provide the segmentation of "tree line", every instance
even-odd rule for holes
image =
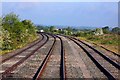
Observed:
[[[70,27],[69,26],[65,28],[57,29],[57,27],[55,26],[45,26],[39,25],[37,26],[38,30],[45,30],[43,31],[52,33],[63,34],[67,35],[80,36],[85,36],[89,35],[87,36],[92,35],[96,35],[94,34],[101,32],[99,33],[108,34],[120,34],[120,28],[119,27],[115,27],[111,29],[109,28],[111,27],[107,26],[101,28],[97,28],[93,30],[91,29],[84,29],[80,30],[82,29],[77,29]]]

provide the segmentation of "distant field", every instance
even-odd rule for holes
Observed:
[[[102,35],[95,35],[83,37],[79,37],[80,39],[90,41],[88,42],[96,43],[96,44],[104,46],[104,47],[113,51],[117,53],[118,53],[118,45],[120,45],[120,40],[119,39],[120,35],[114,34],[106,34]]]

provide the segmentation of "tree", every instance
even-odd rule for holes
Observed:
[[[2,17],[0,17],[0,51],[2,49],[3,39],[3,32],[2,21]]]
[[[44,26],[38,25],[36,26],[38,30],[44,30]]]
[[[17,17],[19,16],[13,13],[11,13],[6,15],[5,15],[2,20],[2,25],[4,28],[6,30],[10,32],[13,32],[13,30],[15,26],[16,23],[20,22],[20,19]]]
[[[104,34],[105,33],[106,34],[110,32],[109,30],[109,26],[106,26],[102,28]]]
[[[120,28],[118,27],[116,27],[112,29],[113,34],[114,33],[116,33],[120,34]]]
[[[102,35],[103,34],[103,30],[100,28],[96,28],[94,34],[97,35]]]
[[[68,26],[66,29],[67,30],[67,34],[70,35],[72,34],[72,28]]]
[[[14,44],[17,44],[17,38],[20,38],[20,35],[19,37],[16,35],[19,35],[19,32],[17,32],[21,30],[17,30],[19,26],[18,24],[20,23],[20,19],[17,17],[19,16],[13,13],[11,13],[6,15],[2,18],[3,35],[3,44],[2,44],[4,49],[12,49],[14,46]]]
[[[55,30],[55,26],[50,26],[50,32],[53,32]]]
[[[24,20],[21,22],[25,25],[24,26],[29,34],[35,34],[36,33],[35,30],[36,32],[35,28],[36,29],[31,20]]]
[[[2,34],[3,32],[2,36],[2,40],[3,40],[2,44],[2,48],[5,49],[14,49],[18,47],[16,46],[22,45],[24,43],[32,41],[36,36],[36,29],[33,23],[29,20],[24,20],[21,22],[18,16],[19,15],[13,14],[15,13],[11,13],[9,14],[8,14],[4,16],[3,15],[2,22]]]

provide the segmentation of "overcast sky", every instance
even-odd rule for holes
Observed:
[[[98,27],[109,26],[114,27],[118,26],[118,3],[116,2],[2,2],[2,13],[3,15],[7,14],[11,12],[13,12],[19,15],[19,16],[22,20],[24,19],[28,19],[32,20],[35,24],[52,25],[61,25],[78,26],[91,26]]]

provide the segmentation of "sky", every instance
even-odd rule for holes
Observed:
[[[119,2],[120,0],[0,0],[3,2]]]
[[[13,12],[18,15],[20,16],[18,17],[22,19],[20,20],[28,19],[33,20],[31,21],[35,24],[49,25],[53,25],[74,26],[87,26],[102,27],[107,26],[114,27],[118,26],[118,2],[106,2],[99,2],[101,0],[98,0],[98,2],[65,2],[13,2],[8,2],[5,0],[2,3],[2,15],[9,14],[7,13]]]

